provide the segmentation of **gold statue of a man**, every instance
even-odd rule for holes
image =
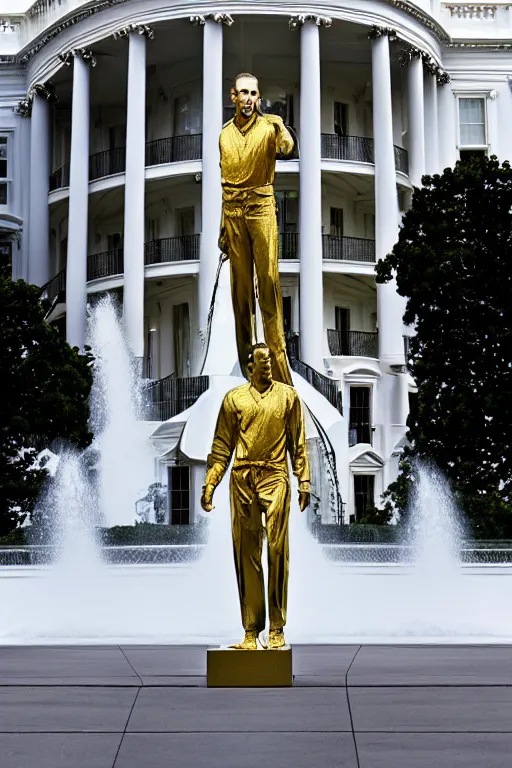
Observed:
[[[278,230],[274,189],[276,155],[288,156],[293,152],[294,142],[281,117],[262,113],[259,108],[260,94],[257,78],[245,72],[236,77],[231,92],[231,99],[237,109],[234,118],[224,125],[220,137],[220,160],[223,197],[222,219],[219,247],[230,258],[232,297],[239,362],[242,372],[247,376],[247,360],[254,340],[253,323],[255,301],[254,292],[254,270],[256,274],[259,305],[261,310],[265,339],[271,355],[274,378],[283,383],[292,384],[287,358],[282,315],[282,301],[278,268]]]
[[[261,560],[264,530],[262,520],[264,515],[268,547],[268,564],[269,648],[281,648],[285,643],[283,628],[286,623],[289,555],[288,530],[290,503],[290,484],[287,463],[287,452],[291,459],[293,471],[299,481],[299,505],[302,512],[310,503],[310,474],[301,401],[294,388],[273,380],[269,347],[257,343],[252,349],[247,367],[252,381],[227,392],[218,417],[212,448],[207,460],[207,473],[201,501],[203,509],[208,512],[213,509],[212,500],[214,492],[226,471],[234,450],[235,456],[230,479],[230,494],[233,546],[243,627],[245,631],[245,640],[233,648],[256,651],[258,634],[265,628],[266,620],[264,581]]]

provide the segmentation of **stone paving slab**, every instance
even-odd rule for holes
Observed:
[[[40,732],[122,732],[128,720],[129,715],[138,692],[138,688],[48,687],[1,687],[0,692],[0,733]]]
[[[512,733],[512,687],[480,687],[391,687],[348,688],[348,693],[355,732],[368,731],[411,732],[483,732]]]
[[[245,731],[249,732],[294,731],[351,731],[350,719],[345,689],[339,688],[324,689],[318,688],[261,689],[141,688],[127,727],[127,732],[228,732]]]
[[[83,681],[90,680],[93,684],[116,685],[116,677],[121,685],[138,685],[140,681],[121,650],[114,646],[109,648],[95,649],[87,647],[78,648],[58,647],[36,647],[0,648],[0,685],[29,685],[34,684],[63,685],[82,685]]]
[[[359,768],[511,768],[512,734],[451,734],[430,733],[426,734],[382,734],[367,733],[356,735],[359,764]]]
[[[173,676],[183,677],[188,676],[206,676],[206,647],[199,648],[182,646],[170,647],[160,649],[145,649],[124,647],[123,652],[132,667],[141,678]]]
[[[512,646],[363,646],[358,653],[350,669],[348,680],[348,686],[465,686],[512,685]]]
[[[0,734],[0,765],[4,768],[112,768],[123,734],[43,733],[18,733],[16,734]]]
[[[161,734],[125,734],[114,768],[223,768],[265,768],[358,768],[352,734],[344,733],[290,733],[217,733]]]

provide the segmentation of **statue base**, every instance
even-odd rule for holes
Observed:
[[[287,645],[280,649],[272,650],[257,650],[253,651],[237,650],[224,647],[207,650],[207,687],[289,687],[293,685],[292,662],[292,648]]]

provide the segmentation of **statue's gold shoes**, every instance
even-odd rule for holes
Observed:
[[[231,649],[242,650],[257,650],[257,639],[258,633],[255,631],[246,631],[245,634],[244,640],[240,643],[229,646]]]
[[[284,633],[282,627],[277,629],[270,629],[269,634],[267,648],[270,649],[277,649],[281,648],[285,646],[285,640]]]

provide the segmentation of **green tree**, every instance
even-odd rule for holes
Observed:
[[[490,501],[497,514],[504,514],[509,505],[512,480],[512,255],[512,170],[508,161],[501,164],[493,155],[456,163],[455,169],[446,169],[442,175],[425,176],[422,189],[415,189],[412,206],[404,216],[398,242],[389,256],[377,265],[377,282],[386,282],[396,273],[398,293],[408,298],[404,321],[416,325],[416,336],[412,339],[409,364],[418,387],[418,411],[409,421],[409,438],[413,447],[403,463],[402,474],[390,489],[392,498],[402,507],[406,502],[410,472],[409,457],[417,454],[434,461],[450,478],[469,512],[479,518]]]
[[[76,348],[70,348],[56,328],[44,322],[44,309],[39,299],[40,288],[20,280],[15,282],[5,277],[0,277],[0,364],[2,387],[0,402],[0,536],[6,535],[20,524],[32,510],[47,475],[45,470],[34,467],[35,453],[59,439],[83,448],[90,444],[93,436],[88,427],[89,411],[88,399],[92,383],[92,356],[88,350],[82,356]]]

